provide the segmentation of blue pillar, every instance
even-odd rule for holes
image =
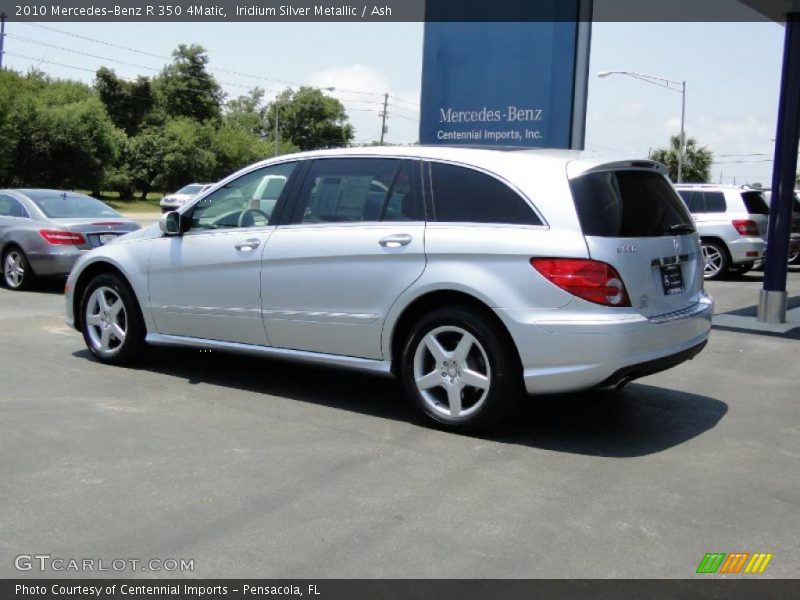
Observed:
[[[786,319],[787,298],[786,289],[788,256],[795,183],[798,161],[798,146],[800,142],[800,12],[787,14],[782,78],[776,140],[768,239],[768,251],[765,268],[763,287],[759,301],[758,320],[769,323],[784,323]]]

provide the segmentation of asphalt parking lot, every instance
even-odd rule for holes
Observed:
[[[108,367],[92,361],[79,335],[65,325],[59,284],[27,292],[0,292],[0,577],[87,576],[93,573],[17,571],[13,559],[20,554],[46,554],[67,559],[194,559],[193,573],[121,572],[123,576],[375,578],[380,577],[691,577],[706,552],[766,552],[775,554],[763,578],[800,576],[800,335],[775,336],[716,329],[706,350],[692,362],[634,383],[621,393],[591,393],[531,399],[504,431],[485,437],[459,436],[424,428],[394,382],[341,372],[197,351],[157,350],[137,369]],[[722,311],[733,311],[757,303],[760,273],[707,285]],[[800,268],[790,273],[790,296],[800,297]]]

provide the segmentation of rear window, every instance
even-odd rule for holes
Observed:
[[[574,201],[583,232],[585,236],[626,238],[631,237],[656,237],[675,234],[669,229],[677,226],[692,227],[692,220],[685,207],[669,182],[662,175],[651,172],[630,170],[591,173],[575,178],[570,182]]]
[[[769,215],[769,207],[762,192],[757,192],[754,191],[750,192],[743,192],[742,195],[748,214]]]
[[[542,222],[526,200],[507,185],[494,177],[473,169],[441,163],[431,163],[434,220],[441,222],[458,222],[533,225],[542,225]]]
[[[121,217],[120,214],[102,202],[91,197],[68,192],[54,192],[41,190],[43,191],[30,191],[24,192],[42,211],[49,218],[78,218]]]

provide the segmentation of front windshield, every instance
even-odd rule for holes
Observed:
[[[102,202],[94,198],[80,194],[68,192],[62,192],[43,190],[24,192],[42,211],[49,218],[91,218],[110,217],[121,218],[120,214]]]
[[[201,185],[192,184],[185,186],[176,192],[177,194],[192,195],[197,195],[205,186]]]

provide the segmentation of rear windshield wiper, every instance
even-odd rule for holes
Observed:
[[[668,234],[691,233],[695,233],[695,228],[693,224],[687,223],[683,223],[679,224],[676,224],[666,227],[665,232]]]

